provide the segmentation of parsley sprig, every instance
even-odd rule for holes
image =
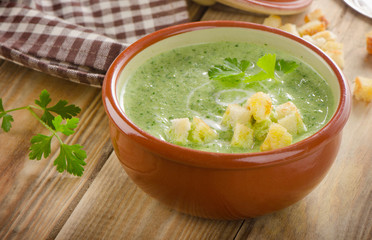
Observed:
[[[51,152],[51,144],[54,137],[58,140],[60,148],[59,154],[54,163],[58,172],[62,172],[66,171],[71,174],[78,176],[82,175],[84,170],[83,166],[86,165],[85,158],[86,160],[87,155],[80,144],[70,145],[64,143],[58,134],[61,133],[67,136],[75,133],[75,129],[78,125],[79,119],[75,117],[81,110],[78,106],[71,104],[70,106],[66,100],[61,100],[52,106],[48,106],[51,101],[50,94],[45,90],[43,90],[40,95],[38,100],[34,100],[36,105],[29,105],[22,107],[6,110],[4,109],[1,97],[0,100],[0,120],[2,119],[1,127],[5,132],[9,132],[14,121],[13,117],[10,113],[14,111],[26,109],[46,128],[52,133],[49,135],[37,134],[31,138],[31,143],[29,157],[32,160],[41,160],[42,157],[47,158]],[[44,112],[40,118],[35,111],[35,110]],[[51,113],[58,114],[55,116]]]
[[[245,76],[245,72],[251,64],[249,61],[245,60],[239,61],[235,58],[225,58],[224,60],[224,64],[222,65],[217,65],[211,68],[208,72],[209,77],[212,79],[220,79],[218,80],[229,78],[227,79],[236,78],[241,78]]]
[[[247,71],[252,68],[253,64],[249,61],[245,60],[240,61],[235,58],[226,58],[222,65],[216,65],[209,69],[208,74],[210,79],[218,80],[222,80],[225,82],[243,82],[247,83],[269,79],[277,80],[277,72],[281,72],[285,74],[289,73],[295,70],[298,66],[297,62],[281,59],[277,59],[275,54],[267,54],[258,59],[256,63],[260,70],[257,74],[251,74]]]

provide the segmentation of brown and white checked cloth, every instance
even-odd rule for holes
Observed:
[[[28,67],[77,82],[99,87],[102,83],[106,71],[115,58],[132,42],[149,33],[168,26],[189,21],[185,0],[12,0],[0,0],[0,57]]]

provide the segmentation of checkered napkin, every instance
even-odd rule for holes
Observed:
[[[185,0],[48,0],[0,0],[0,57],[25,66],[56,76],[68,79],[72,81],[100,87],[106,71],[115,58],[132,42],[149,33],[168,26],[188,21],[188,15]]]

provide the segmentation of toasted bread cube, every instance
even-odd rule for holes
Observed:
[[[313,35],[317,33],[325,30],[325,24],[321,22],[318,20],[313,20],[315,21],[311,21],[298,28],[298,32],[299,32],[301,36],[308,35],[312,36]]]
[[[305,35],[301,37],[303,38],[303,39],[311,43],[320,48],[322,48],[327,41],[327,40],[323,38],[319,38],[315,39],[311,36],[307,35]]]
[[[327,43],[322,46],[322,48],[328,56],[332,58],[340,68],[343,68],[344,66],[344,57],[343,44],[338,42],[330,41],[327,42]]]
[[[313,36],[305,35],[301,37],[303,38],[303,39],[311,43],[320,48],[322,48],[325,43],[327,42],[324,38],[320,38],[316,39],[316,40],[311,37]]]
[[[301,133],[307,130],[298,109],[293,102],[289,101],[276,107],[276,111],[278,122],[281,125],[287,129],[289,133],[293,135]]]
[[[306,127],[299,113],[297,112],[295,112],[288,115],[283,118],[279,119],[278,122],[281,126],[285,127],[287,130],[292,136],[300,133],[306,131]]]
[[[323,31],[317,33],[311,36],[315,40],[320,39],[320,38],[325,40],[326,41],[336,41],[336,36],[333,32],[327,30]]]
[[[325,45],[321,48],[323,48],[323,50],[328,51],[343,51],[343,44],[339,42],[331,41],[327,41]]]
[[[222,124],[232,128],[238,123],[250,125],[250,120],[252,115],[250,111],[248,109],[241,106],[237,104],[229,104],[223,116],[222,120]]]
[[[344,56],[344,52],[341,50],[325,50],[325,53],[333,60],[334,60],[337,65],[342,69],[344,68],[345,63]]]
[[[297,36],[301,36],[300,35],[295,24],[287,23],[283,25],[284,26],[279,27],[280,29],[288,32],[293,34]]]
[[[372,99],[372,79],[358,76],[358,77],[355,78],[355,82],[353,94],[356,99],[359,100],[367,102],[370,102]]]
[[[272,123],[273,122],[269,119],[266,119],[260,122],[256,122],[253,126],[254,134],[254,138],[258,140],[259,141],[263,141],[266,137],[268,133],[270,126]]]
[[[254,140],[253,133],[253,129],[252,129],[245,125],[238,123],[235,125],[234,132],[231,142],[231,146],[233,146],[245,148],[250,148],[253,146]]]
[[[177,144],[186,144],[189,133],[190,128],[191,130],[191,125],[189,119],[187,118],[180,118],[178,119],[173,119],[171,122],[172,125],[171,125],[169,133],[171,141]]]
[[[282,20],[280,16],[274,15],[270,15],[270,16],[264,19],[263,25],[270,26],[270,27],[279,28],[282,24]]]
[[[367,52],[370,54],[372,54],[372,31],[371,31],[367,33],[366,38],[366,44]]]
[[[292,134],[288,133],[287,129],[282,126],[281,125],[276,123],[272,123],[269,129],[269,131],[264,141],[260,147],[261,152],[262,151],[267,151],[275,149],[284,147],[290,145],[292,142]]]
[[[280,119],[291,114],[292,113],[299,112],[298,108],[296,106],[293,102],[289,101],[287,102],[282,104],[276,107],[275,109],[277,117],[277,119]]]
[[[272,102],[270,96],[262,92],[257,92],[248,99],[245,105],[246,108],[251,112],[254,119],[258,122],[262,121],[268,118],[270,115],[272,107]]]
[[[306,15],[305,16],[304,21],[306,22],[310,22],[316,20],[318,20],[324,23],[326,27],[327,25],[328,27],[328,23],[329,23],[321,9],[315,9],[315,10],[311,12]]]
[[[198,143],[204,143],[212,141],[212,140],[217,138],[217,132],[215,131],[209,126],[201,119],[197,117],[194,117],[192,122],[191,124],[191,128],[189,138],[192,141]]]

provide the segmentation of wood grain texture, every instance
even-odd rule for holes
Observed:
[[[28,155],[31,137],[37,133],[48,134],[47,130],[25,110],[13,113],[14,120],[13,127],[9,133],[0,132],[0,184],[1,188],[0,195],[0,239],[22,238],[26,236],[30,239],[42,239],[51,234],[58,224],[63,224],[90,184],[112,150],[109,138],[107,120],[104,113],[99,89],[79,85],[22,67],[6,61],[0,68],[0,95],[3,99],[3,104],[6,109],[23,106],[34,103],[42,89],[46,88],[50,92],[53,104],[60,99],[65,99],[81,107],[83,111],[80,115],[81,123],[77,131],[73,136],[63,137],[64,141],[69,144],[79,143],[83,145],[88,154],[87,163],[83,177],[75,177],[65,173],[60,175],[52,164],[58,153],[56,141],[52,145],[52,153],[49,158],[38,161],[28,161]]]
[[[9,133],[0,132],[0,239],[213,239],[359,239],[363,240],[372,239],[372,104],[353,101],[351,116],[344,130],[344,137],[339,154],[328,175],[316,189],[303,200],[283,210],[257,218],[240,221],[219,221],[203,219],[183,214],[166,207],[148,196],[134,185],[120,165],[112,149],[109,137],[107,120],[101,102],[100,90],[62,80],[4,61],[0,59],[0,95],[7,109],[33,103],[44,87],[50,92],[53,100],[65,99],[82,107],[81,124],[75,135],[63,138],[66,142],[83,144],[88,154],[87,164],[83,177],[74,177],[56,172],[53,162],[56,157],[57,144],[53,144],[53,155],[38,162],[28,160],[29,139],[37,133],[49,133],[26,111],[15,112],[13,127]],[[372,56],[366,54],[364,34],[372,29],[372,20],[358,14],[338,0],[315,0],[309,9],[322,8],[330,22],[330,29],[335,32],[345,47],[345,66],[344,73],[351,85],[356,75],[372,77]],[[246,13],[220,4],[208,8],[200,6],[188,0],[190,16],[191,20],[238,20],[262,23],[264,15]],[[305,13],[283,17],[283,22],[302,24]]]
[[[242,222],[243,221],[215,221],[194,217],[180,213],[165,206],[148,196],[131,181],[121,166],[115,154],[113,154],[109,159],[66,223],[57,237],[57,239],[167,239],[228,239],[236,233]]]
[[[205,12],[208,8],[204,6],[197,4],[191,0],[187,0],[187,4],[189,15],[189,20],[192,21],[199,21],[201,19]]]

